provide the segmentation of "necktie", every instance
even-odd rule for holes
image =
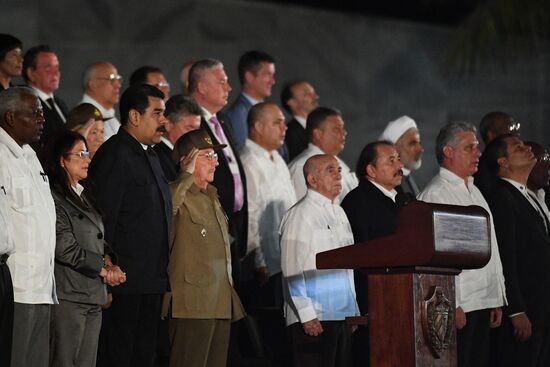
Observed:
[[[53,97],[51,97],[46,100],[46,101],[51,110],[57,115],[62,122],[64,122],[66,121],[64,117],[60,115],[56,106],[55,101]]]
[[[234,183],[234,212],[239,211],[243,207],[244,201],[244,193],[241,179],[240,174],[237,167],[236,172],[232,170],[233,177]],[[214,114],[209,120],[214,126],[215,133],[218,138],[219,142],[223,144],[228,144],[224,137],[224,134],[222,129],[221,124]],[[229,165],[233,164],[235,160],[232,155],[229,149],[225,148],[222,151],[227,160]]]

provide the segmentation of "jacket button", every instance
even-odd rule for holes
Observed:
[[[97,238],[99,239],[103,239],[103,234],[102,233],[98,233]]]
[[[79,219],[83,219],[84,217],[85,216],[81,213],[79,213],[78,217]]]

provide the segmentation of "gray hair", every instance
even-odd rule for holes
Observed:
[[[214,68],[219,67],[223,68],[223,64],[221,61],[214,59],[204,59],[198,61],[194,63],[189,72],[188,83],[188,90],[189,94],[190,94],[196,91],[199,82],[202,78],[205,72],[209,70]]]
[[[39,98],[35,90],[31,88],[24,86],[19,86],[17,87],[11,87],[1,92],[0,93],[0,124],[5,124],[5,114],[9,111],[14,111],[18,108],[17,104],[21,101],[24,95],[31,95]]]
[[[98,67],[102,65],[111,65],[111,63],[106,61],[96,61],[86,66],[86,67],[83,72],[82,79],[82,83],[83,91],[86,91],[87,89],[88,84],[94,77],[95,72],[97,68]]]
[[[468,122],[462,121],[457,122],[452,122],[447,124],[440,130],[436,139],[436,144],[435,151],[438,164],[441,166],[445,157],[443,151],[444,147],[447,146],[456,147],[458,142],[457,135],[462,132],[471,132],[476,134],[476,129],[474,125]]]

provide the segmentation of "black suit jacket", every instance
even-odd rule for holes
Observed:
[[[99,208],[103,214],[106,240],[117,254],[120,267],[127,273],[127,282],[119,286],[113,288],[113,293],[136,294],[161,294],[168,290],[168,272],[169,230],[171,222],[171,197],[167,181],[163,173],[156,153],[151,149],[146,152],[140,143],[131,136],[125,129],[121,128],[116,134],[101,146],[92,160],[89,171],[89,182]]]
[[[550,326],[550,241],[542,218],[526,198],[510,183],[500,179],[493,182],[491,194],[488,201],[491,208],[504,273],[508,306],[504,307],[504,314],[508,315],[520,312],[526,312],[532,324],[534,329],[543,326]]]
[[[291,161],[298,155],[308,147],[309,140],[306,131],[298,121],[294,118],[288,122],[287,129],[285,139],[285,143],[288,149],[289,161]]]
[[[160,143],[156,144],[153,148],[156,152],[158,156],[162,169],[168,181],[171,182],[175,180],[180,167],[173,162],[172,155],[173,151],[162,141]]]
[[[213,184],[218,191],[219,199],[221,204],[229,219],[230,234],[237,239],[235,242],[237,246],[234,250],[236,250],[237,260],[246,255],[247,243],[248,217],[246,182],[246,178],[242,164],[233,143],[231,130],[224,122],[220,120],[221,125],[227,139],[227,144],[231,146],[235,154],[243,186],[244,196],[244,203],[242,208],[239,212],[233,213],[234,203],[234,180],[227,160],[225,156],[222,152],[218,152],[218,159],[219,165],[216,169]],[[201,120],[201,128],[207,132],[212,140],[213,144],[221,144],[218,140],[203,117]]]
[[[363,177],[357,187],[348,193],[341,204],[350,222],[354,237],[354,242],[358,243],[389,235],[395,232],[398,226],[398,209],[396,204],[369,181]],[[357,300],[360,308],[361,314],[366,314],[368,309],[367,289],[367,279],[366,275],[359,271],[355,271],[355,284],[357,296]]]
[[[33,144],[33,147],[39,156],[43,155],[45,147],[49,144],[58,132],[64,129],[66,125],[57,112],[53,105],[51,109],[46,102],[40,100],[43,109],[44,119],[45,119],[43,132],[38,143]],[[63,100],[56,96],[54,96],[55,102],[62,112],[64,117],[67,118],[68,114],[68,110],[67,106]]]

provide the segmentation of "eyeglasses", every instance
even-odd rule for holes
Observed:
[[[71,155],[75,155],[82,159],[91,157],[90,156],[90,152],[88,151],[80,151],[78,152],[73,153],[71,152],[67,154]]]
[[[205,154],[201,154],[201,156],[205,157],[207,160],[212,161],[217,160],[218,158],[218,154],[214,152],[212,152]]]
[[[156,84],[153,85],[156,87],[160,89],[161,88],[168,88],[170,87],[170,83],[166,82],[160,82]]]
[[[537,158],[537,161],[548,164],[550,163],[550,155],[547,153],[545,153],[545,154]]]
[[[509,125],[509,131],[512,132],[516,132],[520,130],[521,123],[514,121]]]
[[[111,83],[117,81],[121,83],[122,83],[123,79],[124,78],[120,75],[111,73],[108,77],[96,77],[96,79],[101,80],[105,80],[111,82]]]

